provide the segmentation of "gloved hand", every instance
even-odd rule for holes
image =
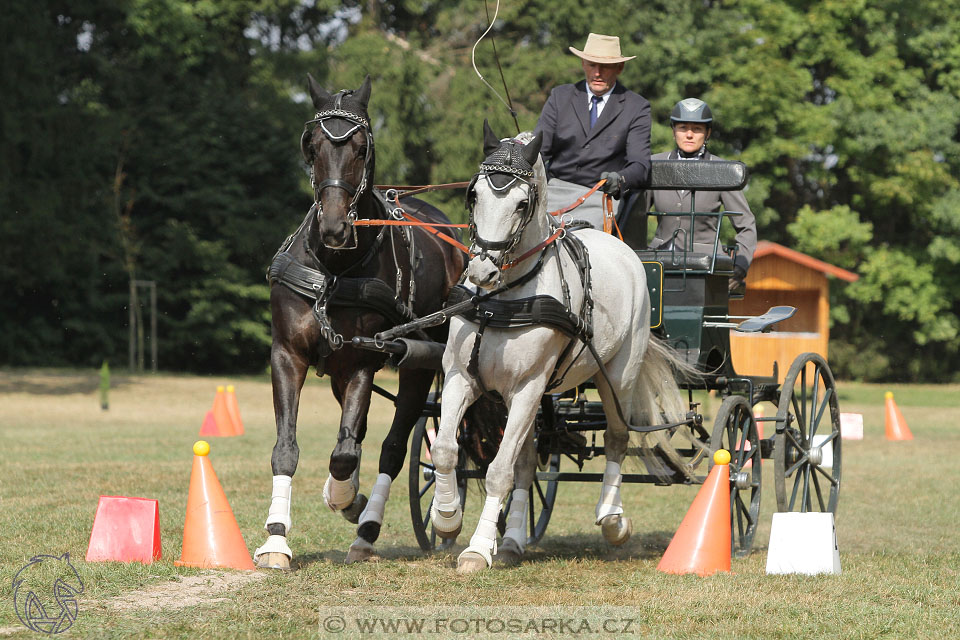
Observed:
[[[599,178],[606,180],[600,189],[605,193],[616,198],[620,195],[623,182],[623,178],[616,172],[603,172]]]
[[[730,293],[741,292],[745,287],[746,270],[741,265],[734,265],[734,275],[729,279],[728,290]]]

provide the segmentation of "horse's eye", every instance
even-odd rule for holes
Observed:
[[[528,208],[529,204],[529,200],[523,200],[518,203],[518,204],[516,208],[517,211],[524,211]]]

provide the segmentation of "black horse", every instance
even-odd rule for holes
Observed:
[[[381,449],[379,473],[368,500],[359,493],[358,467],[375,373],[385,365],[387,354],[353,348],[350,341],[353,336],[369,336],[439,309],[465,267],[464,255],[434,234],[417,227],[353,225],[356,220],[387,220],[401,215],[374,187],[374,141],[367,111],[371,88],[369,75],[358,90],[329,94],[308,75],[310,92],[317,114],[306,124],[300,147],[311,171],[315,202],[298,230],[284,242],[270,266],[272,327],[271,367],[277,438],[272,456],[273,492],[266,527],[270,536],[254,554],[258,567],[289,568],[292,555],[285,538],[290,526],[291,483],[300,454],[296,439],[297,414],[301,389],[310,366],[331,377],[331,388],[341,408],[340,426],[323,493],[326,505],[358,525],[358,536],[348,552],[347,562],[368,558],[378,537],[390,484],[402,469],[409,433],[421,413],[436,372],[428,368],[400,368],[395,416]],[[403,199],[403,210],[424,222],[450,223],[442,212],[417,199]],[[447,330],[443,324],[424,337],[444,344]]]

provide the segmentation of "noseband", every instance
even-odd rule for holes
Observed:
[[[339,248],[356,248],[356,229],[352,224],[357,218],[357,209],[358,201],[372,181],[374,150],[374,142],[368,119],[363,115],[342,108],[341,103],[344,97],[354,92],[344,90],[336,94],[333,107],[316,113],[314,119],[306,121],[301,139],[301,149],[304,159],[310,167],[310,176],[314,194],[318,220],[323,217],[323,210],[320,197],[323,190],[330,186],[345,190],[351,198],[346,219],[353,230],[353,246]],[[338,178],[327,178],[317,184],[313,160],[313,151],[310,146],[313,134],[318,127],[331,142],[338,143],[345,142],[359,130],[363,130],[366,140],[363,175],[358,186]],[[336,135],[327,126],[327,121],[332,119],[345,120],[353,125],[344,133]]]
[[[471,243],[471,253],[490,260],[500,269],[506,257],[518,244],[525,229],[532,219],[537,206],[539,194],[532,180],[534,174],[532,166],[523,157],[521,151],[524,143],[514,140],[507,140],[479,166],[480,170],[473,177],[467,189],[467,207],[470,213],[468,230]],[[511,189],[519,182],[528,185],[528,202],[517,231],[507,239],[497,241],[485,239],[478,234],[474,215],[476,200],[475,186],[481,177],[485,179],[492,190],[497,193],[505,193]],[[489,255],[488,251],[501,251],[499,257],[494,258]],[[473,250],[473,247],[480,248],[479,252]]]

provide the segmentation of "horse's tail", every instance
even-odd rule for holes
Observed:
[[[639,419],[643,425],[671,424],[684,420],[688,410],[685,400],[677,381],[678,377],[692,379],[700,375],[696,368],[688,363],[664,341],[651,334],[636,384],[634,393],[635,421]],[[682,427],[678,430],[662,430],[645,433],[631,432],[631,448],[636,447],[649,473],[662,478],[666,481],[678,471],[689,478],[693,477],[693,468],[676,450],[671,441],[675,433],[686,434],[689,430]],[[684,439],[683,446],[692,444]]]
[[[635,394],[635,405],[645,424],[673,423],[684,419],[687,409],[677,381],[677,376],[697,376],[697,370],[682,359],[678,353],[665,342],[651,334],[638,377]]]

